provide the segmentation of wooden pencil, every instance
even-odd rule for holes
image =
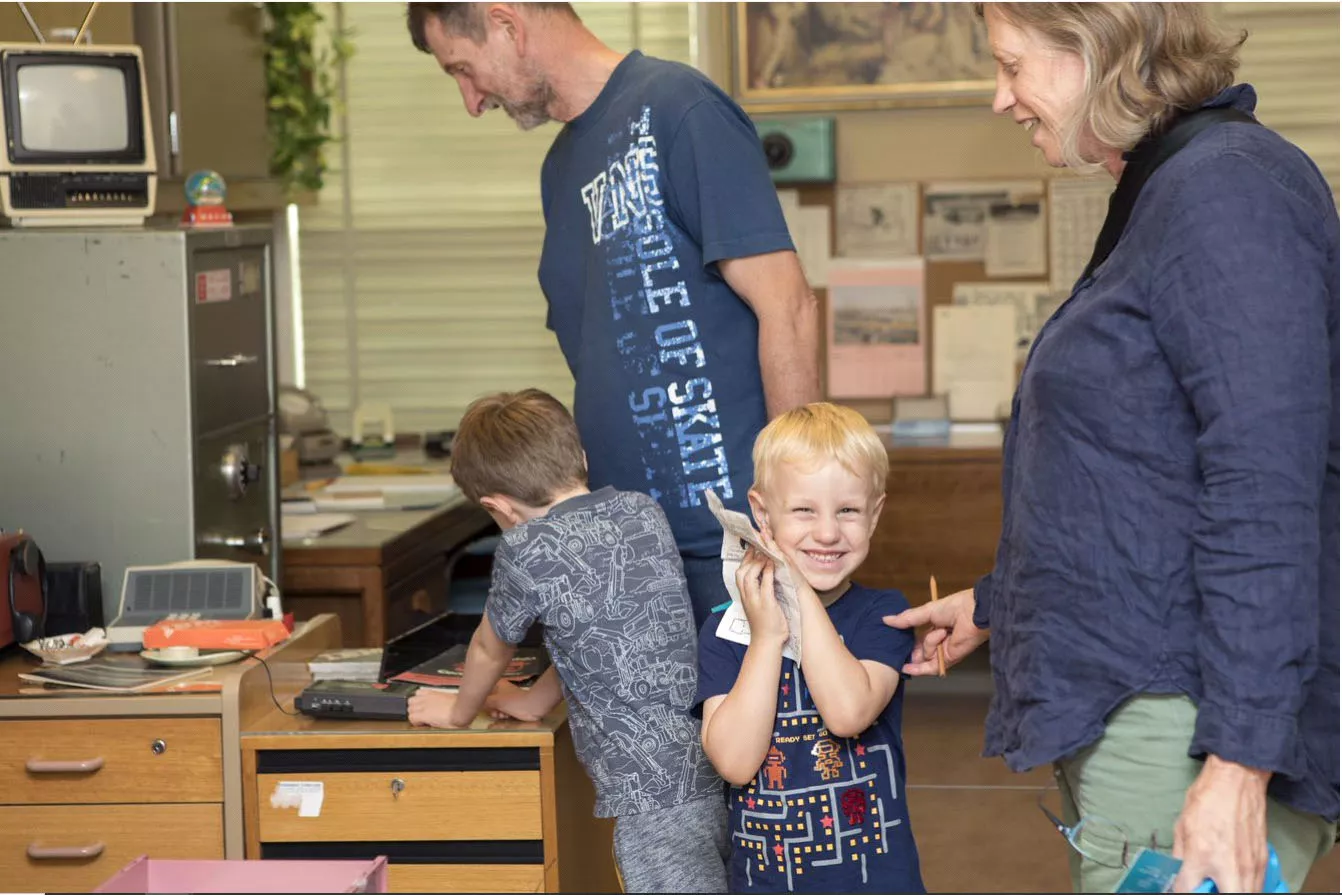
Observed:
[[[945,640],[938,644],[937,653],[938,676],[942,677],[946,676]],[[938,599],[938,591],[935,576],[930,576],[930,586],[931,600],[934,604]]]

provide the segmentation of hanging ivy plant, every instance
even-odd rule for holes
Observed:
[[[271,143],[270,172],[282,181],[290,199],[300,192],[321,190],[326,166],[324,149],[334,138],[331,132],[331,117],[338,109],[337,89],[339,66],[354,53],[347,31],[332,32],[324,38],[321,32],[324,18],[316,3],[290,2],[263,3],[266,15],[264,36],[268,100],[268,131]]]

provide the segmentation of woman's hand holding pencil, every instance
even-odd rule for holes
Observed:
[[[946,649],[944,641],[937,645],[937,671],[939,677],[946,677]],[[935,576],[930,576],[930,602],[934,604],[938,601],[938,591]]]
[[[886,625],[901,629],[913,629],[925,626],[932,626],[915,646],[909,662],[901,671],[911,676],[944,675],[947,668],[957,663],[989,639],[989,631],[974,626],[973,617],[975,601],[973,589],[963,590],[939,600],[934,577],[931,582],[932,598],[929,602],[895,615],[883,617]]]

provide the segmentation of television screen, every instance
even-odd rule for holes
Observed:
[[[71,63],[65,64],[22,65],[17,71],[17,90],[22,149],[32,152],[83,153],[96,154],[125,152],[130,149],[133,137],[129,118],[127,72],[123,67]]]

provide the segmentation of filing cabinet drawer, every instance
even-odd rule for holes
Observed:
[[[540,865],[460,864],[393,864],[388,865],[389,892],[486,893],[522,893],[541,892],[544,888],[544,870]]]
[[[215,718],[151,718],[82,720],[7,720],[0,724],[0,804],[143,803],[222,802],[223,794],[220,721]]]
[[[59,892],[91,891],[139,855],[171,859],[223,859],[223,827],[222,806],[218,804],[192,805],[128,805],[0,807],[0,888],[16,891]]]
[[[193,363],[195,432],[207,433],[271,413],[270,313],[268,300],[270,271],[267,250],[259,245],[198,251],[192,258],[189,274],[192,292],[190,322]]]
[[[515,840],[538,840],[542,838],[540,775],[538,771],[509,770],[505,771],[463,771],[258,774],[257,780],[260,842]],[[323,796],[319,817],[300,817],[298,807],[274,807],[270,801],[280,782],[322,782]]]
[[[273,494],[270,485],[275,445],[272,419],[264,419],[196,439],[195,444],[193,502],[197,557],[269,566],[263,552],[277,533],[270,531]],[[247,465],[259,467],[259,478],[244,483],[238,472],[238,461],[244,457]]]

